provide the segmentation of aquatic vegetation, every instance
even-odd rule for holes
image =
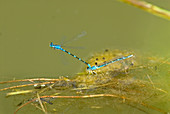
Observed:
[[[167,107],[162,107],[158,105],[161,103],[169,103],[169,95],[168,90],[164,90],[164,86],[159,81],[161,77],[166,77],[169,73],[168,69],[169,67],[169,63],[168,59],[144,56],[128,51],[115,50],[111,51],[107,49],[103,52],[94,54],[87,62],[91,65],[99,65],[107,62],[111,60],[132,54],[134,55],[134,57],[119,61],[96,70],[94,75],[86,71],[87,68],[84,68],[83,72],[77,73],[74,79],[69,79],[63,76],[58,79],[49,79],[43,78],[31,79],[15,80],[3,82],[0,82],[0,84],[14,84],[14,86],[4,88],[0,89],[1,92],[7,90],[11,92],[7,93],[8,98],[10,96],[24,95],[24,100],[21,100],[15,113],[27,105],[31,104],[45,113],[50,112],[54,113],[55,112],[60,113],[71,109],[73,113],[76,108],[84,110],[107,109],[107,107],[114,110],[117,113],[122,113],[127,111],[127,108],[135,110],[136,112],[145,113],[166,113],[170,111]]]

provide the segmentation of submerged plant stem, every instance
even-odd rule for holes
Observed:
[[[77,99],[82,98],[88,98],[103,97],[110,97],[119,98],[123,100],[125,103],[125,99],[126,100],[134,102],[137,102],[132,99],[128,98],[124,96],[120,96],[112,94],[93,94],[95,95],[91,95],[79,96],[40,96],[39,99],[42,98],[71,98],[75,99],[79,98]],[[148,107],[148,108],[158,111],[162,113],[167,113],[165,112],[164,111],[160,109],[146,104],[142,102],[140,104],[144,106],[144,107]],[[17,109],[14,113],[15,114],[22,108],[27,105],[37,100],[39,98],[36,98],[24,104]]]

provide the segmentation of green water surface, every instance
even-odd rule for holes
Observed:
[[[87,35],[78,40],[67,45],[69,46],[84,47],[84,49],[68,49],[68,50],[86,60],[89,56],[95,52],[99,52],[106,48],[113,49],[128,49],[161,57],[170,58],[170,21],[157,17],[139,9],[115,0],[42,0],[0,0],[0,80],[3,81],[15,79],[19,79],[44,77],[49,78],[57,78],[62,75],[66,76],[73,77],[75,73],[80,72],[85,65],[82,63],[60,51],[55,51],[49,47],[49,43],[52,42],[60,43],[65,36],[67,41],[84,31],[86,31]],[[0,114],[10,114],[14,112],[16,108],[16,104],[20,102],[13,98],[5,98],[5,92],[1,92],[0,107]],[[113,107],[103,106],[105,108],[101,109],[88,110],[85,108],[76,108],[72,106],[68,111],[65,108],[63,113],[72,113],[77,114],[81,113],[86,114],[97,113],[95,114],[106,113],[104,114],[114,113]],[[150,2],[170,10],[170,1],[166,0],[158,0],[154,1],[150,0]],[[163,75],[159,81],[165,85],[166,85],[164,89],[169,90],[169,81],[170,79],[168,75]],[[28,113],[40,113],[40,111],[31,110],[23,110],[17,114]],[[124,111],[121,113],[136,113],[138,112],[127,107],[128,111]]]

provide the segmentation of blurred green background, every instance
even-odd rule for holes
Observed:
[[[60,51],[56,51],[48,46],[50,42],[60,43],[65,36],[67,41],[78,35],[83,31],[87,31],[87,35],[76,41],[69,44],[67,46],[84,47],[86,49],[66,49],[76,55],[77,55],[85,60],[91,55],[96,52],[100,52],[106,48],[113,49],[127,49],[141,52],[142,53],[151,53],[158,56],[169,57],[170,41],[170,21],[152,15],[142,10],[115,0],[42,0],[0,0],[0,80],[2,81],[15,79],[36,78],[40,77],[57,78],[62,75],[72,77],[76,73],[81,71],[85,66],[84,64]],[[0,109],[0,114],[10,114],[14,112],[15,108],[13,98],[4,98],[5,93],[0,95],[1,96]],[[170,0],[149,0],[149,2],[170,10]]]

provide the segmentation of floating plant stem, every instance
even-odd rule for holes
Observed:
[[[22,85],[13,86],[1,89],[0,90],[0,91],[4,91],[5,90],[17,88],[22,87],[30,86],[35,85],[40,85],[47,84],[56,83],[54,82],[44,82],[42,83],[35,83]]]
[[[36,81],[59,81],[61,79],[55,79],[41,78],[37,78],[33,79],[29,79],[17,80],[6,81],[0,82],[0,84],[8,83],[19,82],[23,82],[27,81],[31,82]]]

